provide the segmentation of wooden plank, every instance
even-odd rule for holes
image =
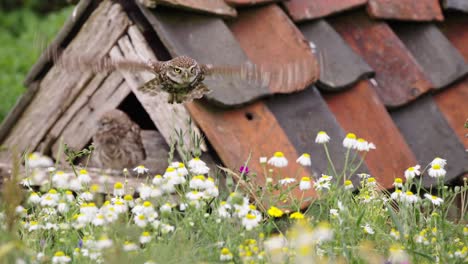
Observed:
[[[452,13],[445,19],[444,23],[438,24],[441,31],[445,36],[451,43],[452,45],[456,47],[463,57],[464,57],[465,61],[468,61],[468,16],[460,13]]]
[[[389,107],[397,107],[405,104],[431,89],[431,84],[427,79],[418,63],[412,55],[387,24],[383,22],[372,20],[363,12],[353,12],[348,15],[344,15],[328,20],[331,24],[349,44],[353,50],[363,57],[366,62],[375,70],[376,74],[374,81],[377,93],[384,104]]]
[[[175,134],[175,130],[181,130],[185,132],[192,131],[199,136],[201,131],[192,123],[190,126],[187,121],[191,118],[189,114],[182,104],[167,104],[167,93],[161,93],[157,96],[150,96],[137,90],[143,83],[155,77],[152,73],[144,72],[133,73],[125,71],[120,71],[132,91],[138,99],[163,137],[165,138],[166,142],[170,143]],[[131,26],[128,31],[128,35],[122,37],[118,42],[118,47],[113,48],[110,53],[111,57],[118,59],[124,58],[133,59],[156,60],[155,56],[145,39],[136,26]],[[184,137],[184,142],[190,142],[190,136],[187,132]],[[201,147],[203,151],[207,150],[206,145],[203,141]]]
[[[97,122],[104,113],[117,107],[125,98],[130,92],[128,85],[124,83],[124,78],[119,72],[113,72],[104,79],[103,76],[96,75],[84,92],[75,101],[53,127],[46,137],[45,141],[46,145],[52,144],[52,149],[53,157],[56,158],[64,153],[58,153],[60,146],[62,140],[70,147],[76,150],[81,150],[89,143],[97,128]]]
[[[353,9],[366,4],[368,0],[313,0],[315,1],[307,0],[291,0],[284,3],[284,5],[293,19],[296,22],[324,17],[332,14],[345,11],[351,9]]]
[[[16,146],[19,150],[23,150],[27,149],[34,150],[42,139],[48,133],[52,126],[72,103],[78,94],[82,92],[92,77],[90,73],[68,72],[63,68],[53,67],[41,82],[39,90],[27,109],[23,113],[22,117],[16,124],[10,132],[4,143],[8,147]],[[124,33],[130,22],[120,6],[109,1],[104,1],[100,5],[83,26],[82,30],[78,34],[73,42],[67,47],[62,56],[75,56],[84,52],[98,57],[107,53],[117,39]]]
[[[394,178],[400,177],[407,168],[413,166],[417,163],[416,158],[393,122],[389,114],[379,99],[372,84],[368,81],[361,81],[351,89],[338,93],[324,95],[326,102],[342,127],[348,131],[352,131],[361,137],[376,145],[376,149],[367,154],[365,161],[370,172],[384,188],[393,188]],[[378,120],[378,122],[374,122],[370,120]],[[363,98],[358,101],[357,98]]]
[[[158,10],[151,11],[141,7],[143,13],[150,23],[172,56],[186,55],[195,59],[200,63],[206,64],[238,66],[249,61],[230,31],[221,19],[189,13],[176,11]],[[204,97],[210,101],[223,106],[238,106],[249,102],[266,95],[270,94],[268,87],[256,86],[246,81],[238,80],[205,80],[205,82],[212,92]]]
[[[468,131],[463,124],[467,120],[468,116],[468,78],[466,78],[458,83],[454,84],[450,87],[442,92],[436,94],[434,97],[436,103],[442,113],[447,120],[452,129],[456,132],[460,141],[464,143],[465,148],[468,149],[468,140],[465,136],[468,132]]]
[[[461,55],[457,50],[437,28],[434,24],[428,24],[405,23],[401,24],[395,24],[392,28],[410,51],[422,67],[426,75],[436,88],[442,88],[460,79],[468,73],[468,66]]]
[[[281,151],[289,161],[289,165],[285,168],[281,168],[280,172],[283,177],[292,177],[300,181],[301,177],[312,175],[309,171],[303,169],[295,161],[299,154],[289,140],[284,131],[278,123],[275,117],[262,102],[257,102],[244,107],[241,109],[221,109],[197,102],[187,104],[188,109],[209,140],[211,144],[227,167],[236,170],[245,163],[250,155],[250,161],[248,164],[251,173],[257,173],[257,177],[250,177],[250,179],[255,185],[260,187],[265,185],[266,176],[263,168],[259,162],[259,158],[263,156],[270,157],[277,151]],[[302,193],[296,188],[293,191],[295,197],[301,197]],[[314,191],[310,190],[305,193],[304,197],[308,198],[313,195]],[[279,179],[275,173],[275,181]],[[225,146],[229,143],[229,147]]]
[[[157,4],[165,5],[177,8],[184,9],[192,11],[196,11],[204,13],[214,14],[219,15],[225,17],[235,17],[237,13],[235,9],[226,4],[223,0],[202,0],[204,1],[196,0],[157,0]]]
[[[29,86],[36,80],[40,79],[47,71],[51,67],[52,63],[52,58],[51,54],[55,53],[58,47],[63,48],[68,44],[67,41],[73,38],[73,33],[76,32],[87,17],[91,10],[94,6],[96,2],[92,0],[83,0],[78,3],[74,9],[72,14],[67,20],[59,32],[54,39],[41,55],[36,63],[32,67],[26,76],[24,83],[25,86]]]
[[[240,11],[238,18],[227,25],[233,32],[246,54],[253,63],[260,65],[281,65],[284,70],[277,74],[272,74],[269,84],[270,90],[274,93],[289,93],[299,91],[304,89],[317,80],[320,73],[318,61],[313,52],[308,42],[301,33],[283,11],[276,5],[272,4],[264,7],[247,9]]]
[[[227,3],[234,6],[246,6],[263,4],[268,3],[284,1],[285,0],[223,0]]]
[[[391,112],[391,116],[403,135],[406,141],[415,154],[419,163],[423,168],[436,157],[440,157],[447,160],[447,174],[445,178],[446,182],[454,181],[468,171],[468,154],[465,150],[463,145],[442,114],[431,95],[427,95],[416,102]],[[435,179],[426,175],[423,178],[424,187],[436,183]]]
[[[330,91],[336,91],[352,85],[358,81],[373,76],[373,69],[359,56],[352,50],[335,30],[323,19],[302,23],[297,26],[308,40],[312,46],[316,46],[321,58],[321,73],[317,86],[323,90]]]
[[[439,0],[420,0],[416,1],[398,0],[394,0],[390,1],[386,0],[369,0],[367,7],[368,12],[371,16],[375,18],[386,19],[409,20],[420,21],[433,21],[431,20],[441,21],[444,19],[441,8],[439,4]]]
[[[468,2],[465,0],[443,0],[442,2],[445,9],[455,10],[459,11],[466,12],[468,13]]]

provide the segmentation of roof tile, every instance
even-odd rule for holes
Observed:
[[[231,29],[251,61],[256,64],[268,66],[275,68],[284,68],[284,72],[290,71],[294,73],[294,77],[290,79],[285,80],[288,74],[273,74],[271,77],[270,88],[273,93],[287,93],[302,90],[316,81],[319,75],[319,68],[317,59],[316,59],[308,42],[297,28],[283,11],[277,5],[273,4],[264,7],[247,9],[240,11],[237,19],[229,24],[230,29]]]
[[[296,21],[300,21],[314,19],[319,18],[336,13],[362,6],[366,4],[368,0],[304,0],[291,0],[284,3],[285,6],[292,18]]]
[[[441,29],[442,33],[445,35],[452,45],[456,47],[461,54],[465,59],[465,61],[468,61],[468,15],[451,13],[445,20],[444,22],[438,25]]]
[[[415,1],[401,0],[369,0],[368,6],[368,11],[370,15],[377,18],[388,19],[408,20],[425,21],[429,21],[436,20],[440,21],[444,19],[439,3],[439,0],[419,0]]]
[[[461,11],[468,12],[468,1],[464,0],[442,0],[444,8],[449,9]]]
[[[282,1],[284,0],[223,0],[227,3],[231,5],[238,6],[252,5],[268,3],[273,2],[277,2]]]
[[[372,20],[363,12],[359,11],[337,17],[329,20],[332,25],[356,52],[361,55],[364,59],[376,72],[375,80],[377,84],[375,87],[377,93],[384,104],[389,107],[397,107],[403,105],[416,98],[430,89],[431,84],[427,79],[418,63],[393,31],[385,22]]]
[[[413,153],[398,130],[390,116],[378,97],[371,82],[369,81],[361,81],[351,89],[339,93],[327,94],[325,98],[330,108],[343,128],[348,131],[355,133],[369,142],[373,142],[376,146],[376,150],[372,150],[364,159],[370,172],[384,188],[391,188],[395,177],[401,177],[404,170],[405,169],[416,164],[416,159]]]
[[[425,74],[431,81],[435,88],[442,88],[465,76],[468,72],[468,66],[461,55],[457,50],[447,39],[434,24],[412,23],[397,23],[392,25],[393,29],[406,46],[411,52],[415,58],[422,67]]]
[[[226,4],[223,0],[206,0],[202,1],[198,0],[158,0],[157,4],[176,7],[178,8],[191,10],[215,14],[222,16],[229,17],[235,17],[237,13],[235,9]]]
[[[322,90],[326,90],[333,91],[350,86],[359,80],[369,77],[373,75],[373,71],[369,65],[349,47],[337,32],[323,19],[301,23],[298,27],[304,35],[318,51],[321,64],[320,78],[317,84]]]
[[[448,165],[446,181],[451,181],[462,175],[468,171],[468,154],[465,150],[463,145],[446,120],[431,95],[427,95],[413,103],[391,112],[392,117],[398,127],[416,156],[419,163],[423,167],[430,163],[436,157],[440,157],[448,161]],[[429,177],[423,177],[423,183],[425,187],[436,183],[436,179]]]

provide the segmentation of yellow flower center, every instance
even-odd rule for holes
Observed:
[[[395,183],[399,184],[403,183],[402,179],[400,178],[396,178],[395,181]]]
[[[256,219],[256,216],[254,214],[250,214],[250,213],[246,215],[246,218],[250,220]]]
[[[168,167],[166,171],[167,172],[173,172],[176,170],[172,167]]]
[[[346,180],[344,184],[345,186],[349,186],[353,184],[352,183],[350,180]]]
[[[62,251],[58,251],[53,255],[59,257],[65,256],[65,253]]]
[[[407,190],[406,195],[411,196],[414,194],[410,191],[408,191]]]
[[[57,191],[54,189],[52,189],[48,191],[50,192],[48,193],[53,194],[57,194]]]
[[[149,201],[145,201],[143,204],[144,207],[151,207],[152,205],[153,204]]]
[[[302,176],[301,181],[307,182],[310,182],[310,178],[308,177],[303,177]]]
[[[230,252],[228,248],[224,248],[221,250],[221,254],[223,255],[227,255],[231,253]]]
[[[370,178],[369,177],[367,181],[369,182],[367,183],[371,183],[376,182],[375,178],[371,177]]]
[[[306,158],[310,158],[310,154],[306,153],[302,154],[302,156]]]
[[[434,164],[433,166],[432,164],[432,169],[437,170],[441,169],[441,166],[438,164]]]
[[[150,233],[146,231],[142,233],[142,237],[143,236],[147,237],[150,236]]]
[[[127,201],[132,201],[133,199],[133,197],[132,196],[127,194],[127,195],[124,196],[124,200]]]
[[[351,139],[356,139],[356,135],[353,133],[348,133],[346,136],[346,138]]]
[[[411,167],[407,169],[412,172],[413,171],[416,169],[414,167]]]
[[[366,141],[362,138],[360,138],[356,140],[361,143],[365,142]]]
[[[82,174],[88,174],[87,170],[83,169],[82,170],[81,169],[79,173]]]
[[[274,157],[284,157],[284,154],[281,152],[275,152],[274,155]]]
[[[123,184],[121,182],[117,182],[114,184],[114,188],[117,189],[122,189],[123,188]]]

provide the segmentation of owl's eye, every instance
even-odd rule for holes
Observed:
[[[190,74],[195,74],[196,73],[196,69],[195,68],[191,68],[190,72],[192,73]]]
[[[178,74],[179,73],[182,71],[178,68],[174,68],[174,72]]]

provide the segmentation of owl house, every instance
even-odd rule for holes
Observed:
[[[373,175],[383,188],[391,188],[395,177],[401,177],[407,168],[420,163],[424,168],[435,156],[448,160],[447,182],[458,182],[468,171],[468,143],[463,125],[468,115],[468,34],[468,8],[463,0],[444,1],[420,0],[410,4],[406,1],[356,0],[332,1],[213,0],[207,1],[176,0],[146,1],[103,1],[81,0],[59,34],[27,76],[25,83],[28,88],[0,127],[0,144],[23,151],[41,151],[57,159],[62,142],[77,150],[88,146],[98,129],[97,122],[104,113],[113,109],[122,109],[141,129],[149,166],[157,172],[165,169],[168,151],[176,131],[191,131],[203,136],[202,155],[235,171],[247,162],[251,172],[262,172],[265,168],[259,162],[260,157],[270,157],[280,150],[290,162],[282,174],[299,178],[327,173],[330,169],[323,145],[314,142],[318,131],[325,131],[332,139],[326,144],[337,171],[343,171],[345,149],[341,141],[351,132],[377,146],[368,153],[357,151],[357,158],[365,158],[360,171]],[[137,89],[155,76],[150,71],[132,72],[120,70],[97,73],[65,70],[55,65],[48,55],[57,47],[62,51],[60,56],[79,56],[83,54],[97,58],[106,56],[116,59],[166,61],[183,54],[205,65],[279,65],[285,69],[272,75],[268,85],[253,85],[240,79],[212,80],[206,79],[205,83],[212,92],[197,101],[168,105],[166,92],[151,97]],[[311,166],[303,167],[294,161],[303,153],[311,153]],[[9,151],[0,153],[1,162],[10,163]],[[428,186],[436,181],[430,177],[423,177],[424,184]],[[258,177],[253,180],[259,186],[264,185],[265,178]],[[308,61],[310,67],[302,67],[298,61]],[[184,142],[191,142],[186,132]],[[285,81],[301,79],[301,83]]]

